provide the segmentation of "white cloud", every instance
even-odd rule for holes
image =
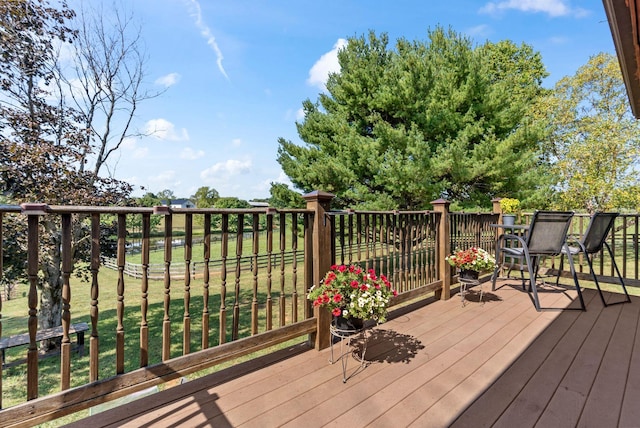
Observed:
[[[295,117],[297,121],[302,121],[305,117],[304,109],[303,108],[299,108],[296,112],[296,113]]]
[[[242,144],[242,140],[240,138],[236,138],[232,140],[232,146],[237,147],[241,146]]]
[[[150,175],[149,180],[153,182],[167,182],[171,180],[175,177],[176,174],[174,170],[166,170],[155,176],[151,176]]]
[[[158,189],[155,191],[159,191],[163,189],[178,189],[182,184],[181,180],[176,178],[176,172],[173,170],[166,170],[157,175],[147,177],[145,183],[149,184],[149,188]]]
[[[126,137],[123,141],[120,147],[124,150],[131,152],[129,156],[135,159],[142,159],[147,157],[149,153],[148,147],[139,147],[137,139],[130,137]]]
[[[480,13],[497,14],[509,10],[518,10],[524,12],[540,13],[545,13],[552,17],[566,16],[571,15],[578,17],[586,16],[589,12],[587,10],[577,7],[571,7],[566,0],[504,0],[506,1],[492,2],[488,3],[480,9]]]
[[[549,40],[552,44],[557,45],[562,45],[567,43],[570,41],[567,37],[559,36],[552,36],[554,37],[550,37]]]
[[[123,141],[120,148],[125,149],[132,150],[136,148],[137,144],[137,139],[130,137],[126,137]]]
[[[279,176],[275,179],[267,180],[269,184],[270,183],[272,182],[276,183],[280,183],[288,185],[292,189],[293,185],[289,177],[282,171],[280,171]]]
[[[488,37],[492,32],[492,31],[491,27],[485,24],[484,24],[473,27],[472,27],[466,30],[466,34],[473,37]]]
[[[164,119],[160,118],[158,119],[153,119],[147,122],[145,129],[146,134],[161,140],[172,141],[189,141],[189,136],[187,131],[184,127],[178,131],[176,130],[175,125]]]
[[[201,158],[205,156],[205,152],[202,150],[194,150],[191,148],[186,148],[181,151],[180,156],[181,159],[190,160],[195,160]]]
[[[163,86],[167,88],[172,86],[179,82],[179,81],[181,77],[179,74],[174,72],[160,77],[153,82],[157,85]]]
[[[200,174],[201,179],[208,182],[212,180],[217,180],[226,181],[231,175],[247,174],[251,172],[252,166],[251,160],[242,161],[231,159],[224,162],[220,162],[215,164],[209,168],[202,171]]]
[[[147,157],[149,153],[149,149],[146,147],[142,147],[134,150],[132,157],[136,159],[142,159]]]
[[[330,72],[339,72],[340,68],[337,56],[338,51],[347,45],[347,40],[340,38],[337,41],[332,50],[322,55],[318,61],[313,65],[309,72],[309,77],[307,80],[308,85],[316,86],[323,90],[325,89],[325,85]]]
[[[197,0],[185,0],[190,16],[194,19],[196,27],[200,32],[203,37],[207,40],[207,44],[212,48],[216,55],[217,60],[216,62],[219,70],[227,80],[229,78],[222,64],[224,57],[216,41],[216,40],[207,24],[203,21],[200,4]]]

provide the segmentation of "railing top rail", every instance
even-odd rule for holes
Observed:
[[[342,215],[367,214],[365,215],[374,214],[396,215],[405,214],[438,214],[437,212],[430,210],[406,210],[408,211],[400,210],[374,211],[363,210],[333,210],[327,213],[327,215],[337,216]]]
[[[467,212],[463,211],[453,211],[448,214],[455,215],[475,215],[479,216],[486,215],[497,215],[497,213],[494,213],[490,211],[480,212],[482,211],[471,211]]]
[[[21,207],[17,205],[10,205],[0,204],[0,212],[21,212]]]
[[[301,209],[278,209],[269,207],[267,208],[246,208],[242,209],[236,208],[173,208],[164,206],[160,207],[107,206],[85,206],[63,205],[27,204],[30,208],[41,207],[45,213],[60,214],[78,213],[87,214],[95,213],[106,214],[145,214],[145,213],[162,215],[169,214],[256,214],[298,213],[313,214],[313,210]],[[19,213],[25,211],[25,204],[23,206],[17,205],[0,205],[0,213]]]

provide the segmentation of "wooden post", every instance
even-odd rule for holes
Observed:
[[[497,213],[501,215],[500,216],[498,222],[498,223],[502,223],[502,210],[500,204],[500,202],[502,198],[495,198],[491,200],[492,204],[492,209],[493,213]]]
[[[451,281],[451,266],[446,262],[445,257],[451,252],[450,241],[449,202],[443,199],[439,199],[431,202],[436,213],[440,213],[440,217],[437,234],[437,246],[436,253],[438,276],[442,281],[442,287],[435,292],[436,297],[442,300],[448,300],[451,295],[450,291]]]
[[[318,285],[326,273],[331,268],[332,260],[331,248],[332,224],[331,220],[327,215],[330,210],[330,204],[335,195],[317,190],[302,196],[307,202],[307,208],[315,212],[312,228],[313,284]],[[330,344],[330,334],[329,330],[331,319],[331,313],[325,308],[314,308],[314,315],[317,319],[317,330],[315,336],[310,339],[314,341],[316,350],[326,349]]]

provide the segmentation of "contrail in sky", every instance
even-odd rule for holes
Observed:
[[[216,40],[207,24],[203,21],[202,17],[200,3],[196,0],[186,0],[185,3],[187,4],[190,15],[194,19],[196,27],[200,30],[201,35],[207,40],[207,44],[212,48],[215,53],[217,58],[216,62],[219,70],[225,77],[228,81],[229,78],[222,64],[222,61],[224,57],[216,41]]]

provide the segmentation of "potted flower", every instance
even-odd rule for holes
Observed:
[[[387,309],[392,297],[397,295],[397,291],[393,289],[390,283],[384,275],[377,276],[373,269],[365,270],[355,265],[333,265],[319,285],[311,288],[307,298],[312,301],[314,307],[327,307],[335,318],[340,317],[350,320],[358,319],[363,320],[372,319],[379,323],[385,322],[387,314]]]
[[[460,276],[463,278],[477,279],[480,272],[493,270],[495,268],[496,262],[495,258],[484,249],[475,247],[473,247],[463,250],[457,250],[450,255],[447,256],[445,260],[452,266],[456,267],[460,272]]]
[[[514,225],[516,216],[520,209],[520,200],[513,198],[502,198],[499,202],[502,213],[502,223],[506,225]]]

